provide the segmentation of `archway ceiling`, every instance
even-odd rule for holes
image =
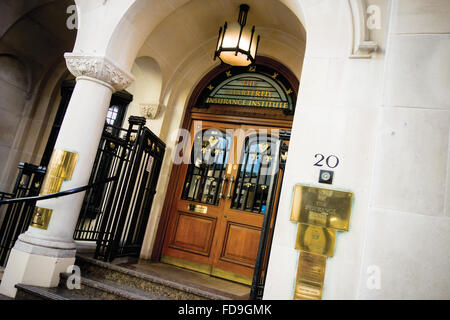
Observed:
[[[8,30],[11,26],[29,12],[38,7],[54,1],[56,0],[2,0],[0,3],[0,12],[2,12],[0,23],[0,37],[2,37]]]
[[[290,65],[297,70],[293,70],[298,76],[305,44],[306,35],[303,27],[295,14],[279,1],[273,0],[216,0],[212,1],[200,0],[193,0],[180,7],[162,21],[153,31],[146,40],[137,56],[149,56],[155,58],[161,66],[165,78],[170,77],[171,73],[178,70],[182,64],[189,63],[185,57],[201,56],[205,59],[209,59],[213,65],[213,53],[217,40],[219,28],[226,20],[228,23],[237,21],[239,6],[242,2],[251,5],[247,24],[256,26],[258,32],[262,37],[259,53],[279,60]],[[297,62],[287,61],[286,50],[297,54]],[[166,0],[170,3],[178,0]]]
[[[74,4],[74,0],[33,0],[29,1],[6,1],[4,5],[6,9],[10,10],[6,15],[10,14],[18,19],[11,25],[1,38],[1,52],[18,56],[24,62],[31,67],[34,73],[39,73],[46,72],[49,67],[63,60],[63,56],[64,52],[72,51],[75,42],[76,34],[76,30],[69,30],[66,26],[66,21],[68,17],[66,11],[68,6]],[[15,16],[20,13],[20,17]]]

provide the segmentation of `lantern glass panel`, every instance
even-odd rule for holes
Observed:
[[[246,66],[250,65],[252,61],[248,57],[247,55],[240,52],[236,53],[236,49],[238,46],[238,41],[239,41],[239,49],[246,52],[250,50],[253,59],[255,58],[256,52],[256,37],[251,41],[252,32],[251,28],[246,26],[243,30],[241,35],[240,42],[239,39],[239,35],[241,27],[238,23],[232,23],[226,31],[223,42],[222,49],[234,49],[231,51],[221,51],[220,56],[221,60],[226,63],[235,66]],[[250,41],[251,43],[251,49],[250,46]]]

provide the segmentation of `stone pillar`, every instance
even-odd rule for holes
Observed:
[[[77,155],[74,169],[70,179],[63,180],[59,192],[87,185],[94,162],[113,91],[123,90],[133,82],[133,76],[123,71],[103,57],[80,56],[72,54],[65,54],[68,70],[77,77],[77,82],[55,146],[55,150],[62,150]],[[26,232],[20,236],[11,252],[0,287],[0,293],[15,298],[16,292],[15,285],[19,283],[44,287],[57,287],[59,280],[59,274],[68,270],[75,262],[76,245],[73,239],[73,235],[84,197],[84,193],[38,202],[36,207],[52,210],[47,226],[38,229],[32,224]],[[47,177],[51,171],[49,166]]]

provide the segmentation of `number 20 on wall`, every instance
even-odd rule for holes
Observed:
[[[315,155],[316,163],[313,165],[319,167],[324,167],[324,165],[325,165],[330,168],[333,169],[337,168],[340,162],[339,158],[337,156],[333,155],[326,157],[322,154],[317,154]]]

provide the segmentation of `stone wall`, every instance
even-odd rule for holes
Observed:
[[[394,0],[386,61],[386,71],[383,81],[385,86],[377,136],[364,254],[358,299],[450,299],[450,280],[447,273],[450,268],[450,214],[449,209],[450,175],[449,141],[450,127],[450,19],[450,2],[445,0],[422,1],[416,0]],[[381,284],[379,289],[371,289],[367,284],[374,271],[373,266],[379,269]]]

